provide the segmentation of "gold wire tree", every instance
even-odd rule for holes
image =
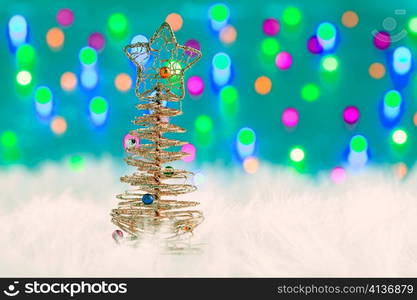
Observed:
[[[121,177],[121,181],[130,184],[133,188],[117,196],[120,201],[117,208],[111,211],[112,222],[120,228],[112,234],[116,241],[123,237],[123,232],[128,234],[127,239],[134,240],[148,234],[160,233],[164,237],[171,239],[177,239],[193,232],[194,228],[202,222],[204,216],[200,211],[191,209],[200,203],[192,201],[180,201],[173,198],[178,195],[194,191],[196,187],[186,181],[194,174],[183,169],[176,169],[166,164],[184,157],[189,154],[179,151],[178,147],[188,143],[182,141],[166,138],[165,133],[184,133],[185,129],[170,123],[169,118],[182,114],[181,101],[184,96],[184,71],[188,69],[201,58],[201,52],[193,48],[178,44],[171,28],[168,23],[163,23],[148,42],[141,42],[128,45],[123,49],[128,57],[137,67],[137,78],[135,92],[140,102],[136,107],[140,110],[146,110],[150,112],[137,117],[132,122],[139,127],[129,133],[140,141],[140,145],[133,139],[126,151],[130,154],[125,160],[127,164],[137,168],[137,172]],[[179,102],[179,109],[166,106],[168,102]]]

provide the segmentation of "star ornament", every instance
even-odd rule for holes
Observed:
[[[152,100],[156,90],[162,91],[172,96],[172,101],[180,101],[184,96],[184,72],[200,59],[202,55],[200,51],[194,48],[178,44],[174,34],[169,24],[164,22],[154,34],[148,42],[140,42],[128,45],[123,49],[128,57],[137,67],[136,95],[140,98]]]

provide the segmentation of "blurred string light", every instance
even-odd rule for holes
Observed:
[[[237,151],[240,158],[243,159],[247,157],[252,156],[255,150],[256,139],[256,135],[254,131],[250,128],[246,127],[240,129],[237,135],[237,139],[236,143],[237,147]]]
[[[236,28],[232,25],[227,25],[220,30],[220,32],[219,36],[222,43],[226,45],[229,45],[234,43],[237,37],[237,33]]]
[[[59,25],[66,27],[71,26],[74,21],[74,16],[73,11],[67,8],[63,8],[58,11],[56,16],[56,20]]]
[[[83,157],[79,155],[72,155],[68,160],[68,165],[70,169],[71,170],[75,172],[82,171],[85,167],[85,161]]]
[[[322,22],[318,27],[316,33],[318,40],[318,41],[322,47],[325,51],[330,51],[334,49],[336,44],[337,32],[336,27],[332,24],[328,22]]]
[[[139,64],[144,67],[147,64],[151,57],[147,50],[143,47],[135,47],[130,50],[132,54],[135,54],[135,61]],[[140,43],[148,43],[149,41],[147,37],[143,35],[139,34],[139,35],[134,36],[131,41],[131,44]]]
[[[410,19],[408,23],[408,29],[409,33],[414,34],[412,35],[417,35],[417,17],[414,17],[410,18]]]
[[[297,163],[298,163],[302,162],[305,158],[305,153],[304,149],[298,146],[294,146],[290,151],[289,156],[291,161]]]
[[[333,182],[337,184],[341,184],[345,182],[347,176],[346,175],[346,171],[343,167],[339,166],[338,166],[334,168],[333,168],[331,172],[330,176]]]
[[[38,114],[41,118],[47,118],[51,115],[53,107],[53,96],[52,92],[48,87],[44,86],[41,86],[36,89],[34,98],[35,102],[35,107]]]
[[[352,11],[347,11],[343,13],[341,20],[343,25],[348,28],[353,28],[357,26],[359,22],[359,18],[356,12]]]
[[[194,145],[190,143],[186,144],[181,147],[181,152],[182,152],[189,154],[181,159],[185,162],[191,162],[195,160],[196,154],[196,149]]]
[[[171,27],[174,32],[179,31],[182,27],[183,23],[183,19],[180,14],[176,13],[170,13],[166,18],[165,20]]]
[[[33,70],[33,68],[35,64],[36,58],[36,54],[35,50],[32,45],[28,44],[22,44],[17,48],[16,55],[16,62],[19,70],[20,69]]]
[[[186,84],[188,93],[192,96],[198,97],[199,96],[203,93],[204,89],[204,83],[202,78],[198,76],[193,76],[189,77]]]
[[[268,57],[271,57],[276,56],[280,49],[280,45],[278,41],[275,38],[269,37],[264,39],[263,40],[261,43],[261,50],[262,54]]]
[[[401,110],[402,102],[402,96],[399,91],[394,90],[390,90],[385,93],[383,100],[383,113],[385,118],[389,120],[393,120],[398,118],[400,114]]]
[[[359,109],[357,107],[353,106],[349,106],[345,108],[343,112],[343,118],[344,122],[350,125],[352,125],[358,122],[360,115]]]
[[[70,92],[74,90],[76,88],[77,84],[77,78],[75,74],[71,72],[66,72],[61,75],[60,82],[61,88],[65,91]]]
[[[99,32],[95,32],[91,34],[90,34],[88,38],[88,44],[89,46],[97,51],[101,51],[104,47],[105,43],[105,39],[104,35]]]
[[[292,128],[296,126],[297,126],[299,119],[299,114],[297,110],[297,109],[290,107],[291,108],[287,108],[283,111],[281,119],[283,125],[288,128]]]
[[[230,56],[223,52],[218,52],[220,53],[215,54],[212,60],[212,74],[213,80],[216,85],[220,87],[225,85],[230,81],[231,77],[231,61]]]
[[[273,36],[279,33],[280,27],[279,21],[274,18],[269,18],[264,20],[262,27],[264,34],[268,36]]]
[[[19,85],[23,86],[27,86],[27,85],[31,84],[32,80],[32,76],[30,72],[25,70],[21,70],[23,71],[19,71],[16,76],[16,81]]]
[[[378,32],[373,32],[374,36],[373,42],[375,47],[380,50],[383,50],[388,49],[391,43],[391,38],[389,34],[389,33],[382,31]]]
[[[391,135],[392,142],[398,145],[403,145],[407,142],[408,138],[408,135],[406,131],[402,129],[397,129],[393,131]]]
[[[233,86],[229,85],[222,88],[219,95],[220,97],[220,111],[223,117],[230,118],[228,117],[233,117],[237,115],[239,103],[238,102],[238,97],[239,97],[237,89]]]
[[[296,26],[300,24],[302,19],[302,15],[300,10],[296,7],[292,6],[289,6],[285,8],[282,14],[282,19],[284,23],[285,24],[289,26]]]
[[[132,84],[132,80],[130,76],[128,74],[124,73],[119,73],[115,78],[114,83],[117,90],[122,92],[126,92],[131,88]]]
[[[320,96],[320,91],[319,87],[315,84],[311,83],[307,83],[309,84],[304,85],[301,90],[301,96],[305,101],[312,102],[317,100]]]
[[[57,51],[61,49],[63,47],[65,39],[65,36],[63,32],[60,28],[53,28],[49,29],[46,35],[46,40],[49,47],[51,49],[55,51]]]
[[[90,118],[95,126],[100,126],[104,124],[106,122],[108,114],[108,103],[105,98],[98,96],[91,98],[89,105]]]
[[[1,137],[0,139],[1,143],[4,148],[13,148],[17,146],[17,142],[18,142],[17,136],[15,132],[9,130],[5,130],[1,135]]]
[[[228,7],[223,3],[217,3],[212,5],[209,9],[208,15],[210,22],[211,28],[215,31],[219,31],[228,24],[230,17],[230,11]]]
[[[384,77],[386,72],[385,66],[383,64],[376,62],[371,64],[368,70],[370,76],[375,79],[380,79]]]
[[[410,71],[412,63],[412,58],[411,51],[407,48],[403,46],[402,46],[400,47],[399,47],[394,50],[392,63],[394,71],[398,74],[400,75],[404,75],[408,73]]]
[[[359,169],[361,168],[367,163],[368,159],[368,142],[366,138],[362,135],[356,135],[351,138],[350,143],[350,147],[348,155],[348,161],[350,165],[353,169]]]
[[[125,38],[128,32],[128,21],[125,15],[121,13],[114,13],[110,15],[110,16],[107,23],[108,33],[109,31],[110,36],[116,39],[121,39]]]
[[[278,69],[283,70],[289,69],[291,67],[292,63],[292,57],[290,53],[288,52],[283,51],[279,53],[278,53],[275,60],[275,63]]]
[[[337,70],[339,65],[339,62],[336,56],[332,55],[327,55],[323,57],[321,61],[321,66],[324,71],[329,72],[333,72]]]
[[[28,39],[28,25],[26,20],[23,16],[19,15],[13,15],[15,16],[11,17],[8,23],[8,36],[11,44],[14,50],[16,48],[22,44],[26,43]]]
[[[260,76],[255,80],[254,87],[256,92],[261,95],[265,95],[269,93],[271,91],[272,87],[272,83],[269,77],[265,76]]]
[[[259,160],[255,157],[249,156],[251,157],[246,157],[243,161],[243,167],[245,172],[249,174],[253,174],[257,172],[259,168]]]
[[[315,54],[319,54],[323,52],[323,48],[319,42],[319,41],[316,35],[314,35],[310,37],[307,42],[307,49],[308,49],[310,53]]]
[[[54,117],[50,124],[51,131],[56,135],[58,136],[62,135],[66,132],[67,128],[67,124],[66,119],[60,116],[55,116],[57,117]]]

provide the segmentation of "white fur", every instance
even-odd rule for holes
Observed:
[[[410,174],[403,182],[388,173],[386,169],[371,170],[350,177],[343,185],[334,185],[324,177],[317,181],[295,175],[289,171],[261,163],[260,172],[250,176],[237,169],[232,171],[216,167],[205,168],[206,181],[197,192],[186,195],[182,199],[197,199],[202,203],[201,208],[205,214],[205,221],[195,232],[193,243],[202,243],[202,254],[168,255],[150,241],[137,248],[116,245],[110,235],[115,228],[110,222],[109,211],[118,204],[114,196],[128,187],[118,181],[118,177],[126,172],[121,162],[112,162],[109,158],[98,162],[88,162],[85,171],[71,172],[64,164],[48,164],[32,172],[22,168],[11,168],[0,173],[0,276],[258,276],[417,276],[417,174]]]

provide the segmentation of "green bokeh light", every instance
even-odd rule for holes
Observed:
[[[207,133],[211,131],[213,127],[213,125],[212,121],[210,117],[206,115],[202,115],[198,116],[195,122],[195,127],[198,133]]]
[[[120,13],[114,13],[109,17],[108,22],[108,29],[111,35],[115,37],[121,38],[123,37],[127,34],[128,28],[128,21],[125,15]]]
[[[213,66],[218,69],[223,70],[228,69],[226,68],[230,67],[231,61],[229,56],[225,53],[220,52],[222,53],[217,53],[213,58]]]
[[[264,55],[270,56],[274,56],[278,53],[280,49],[280,45],[278,41],[276,39],[272,38],[266,38],[262,41],[261,46],[261,50]]]
[[[335,56],[331,55],[329,55],[324,57],[323,56],[321,63],[323,69],[328,72],[333,72],[337,70],[339,64],[338,60]]]
[[[229,10],[227,6],[222,3],[217,3],[212,6],[209,11],[210,18],[218,22],[223,22],[227,20],[229,16]]]
[[[300,10],[297,8],[292,6],[288,6],[283,12],[282,19],[285,24],[290,26],[294,26],[298,25],[301,21],[302,16]]]
[[[394,90],[391,90],[387,92],[384,97],[384,104],[392,108],[396,108],[396,107],[400,106],[402,100],[402,96],[401,95],[398,91]]]
[[[80,62],[86,65],[90,65],[94,64],[97,60],[97,54],[95,50],[93,48],[89,47],[85,47],[81,49],[79,55]]]
[[[319,87],[315,84],[311,83],[304,85],[301,90],[301,97],[305,100],[310,102],[313,101],[317,100],[320,96],[320,91]]]
[[[336,31],[335,27],[331,23],[325,22],[319,25],[317,32],[317,36],[321,39],[326,41],[330,40],[335,37],[336,33]]]
[[[238,100],[238,93],[237,89],[233,86],[226,86],[221,89],[220,94],[220,105],[221,111],[224,115],[228,116],[235,115],[237,112]]]
[[[34,66],[36,54],[34,49],[32,45],[27,44],[23,44],[18,47],[18,48],[16,52],[16,57],[17,63],[19,68],[27,69],[31,69]]]
[[[35,101],[41,104],[45,104],[51,101],[52,99],[52,94],[51,90],[47,87],[43,86],[36,88],[35,97]]]
[[[69,168],[73,171],[81,171],[83,168],[84,170],[85,163],[84,159],[82,156],[78,155],[74,155],[70,157],[68,162],[69,164]]]
[[[255,141],[255,134],[253,130],[249,128],[243,128],[239,131],[238,136],[238,140],[241,144],[246,145],[250,145],[254,143]]]
[[[417,35],[417,17],[414,17],[409,20],[408,25],[409,32],[415,35]]]
[[[350,143],[350,147],[352,151],[358,152],[362,152],[366,150],[368,146],[368,143],[365,137],[361,135],[356,135],[351,139]]]
[[[8,131],[4,131],[1,135],[1,144],[6,148],[12,148],[16,146],[17,144],[17,135],[12,131],[6,130]]]
[[[103,97],[95,96],[90,102],[90,106],[89,104],[90,110],[90,111],[96,114],[101,114],[107,111],[108,105],[107,106],[107,102]]]

